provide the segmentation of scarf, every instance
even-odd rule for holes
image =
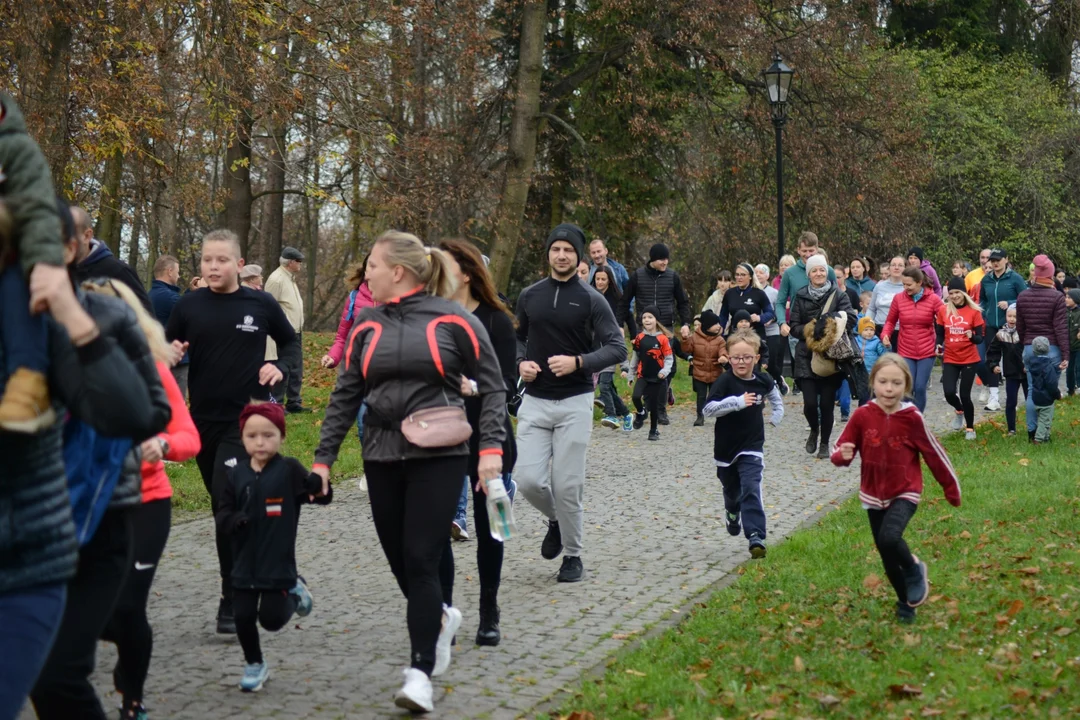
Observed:
[[[1054,282],[1052,278],[1043,278],[1039,277],[1034,279],[1034,284],[1039,286],[1046,287],[1055,287]]]
[[[1018,332],[1015,325],[1010,326],[1006,325],[999,330],[996,337],[1003,343],[1015,344],[1020,341]]]
[[[812,283],[807,285],[807,288],[810,298],[816,302],[822,298],[833,289],[833,282],[828,280],[827,280],[825,284],[819,288],[815,287]]]

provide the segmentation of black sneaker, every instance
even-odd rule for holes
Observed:
[[[750,554],[753,559],[760,559],[766,557],[766,546],[763,539],[756,533],[753,533],[749,539],[749,550]]]
[[[566,556],[564,559],[557,578],[557,582],[568,583],[578,582],[583,580],[584,573],[582,561],[579,557],[574,557]]]
[[[667,414],[666,410],[660,410],[658,414],[658,424],[666,426],[670,425],[670,421]]]
[[[659,441],[660,437],[659,433],[655,431],[650,431],[648,438],[649,441]]]
[[[927,567],[925,562],[921,561],[915,556],[915,566],[909,571],[905,573],[906,577],[907,593],[907,604],[912,608],[916,608],[927,601],[929,588]]]
[[[905,603],[897,601],[896,606],[896,616],[898,621],[903,624],[911,624],[915,622],[916,616],[916,610]]]
[[[647,417],[647,411],[641,411],[634,414],[633,426],[635,430],[642,428]]]
[[[216,620],[216,632],[219,634],[236,634],[236,627],[235,623],[232,603],[231,599],[221,598],[219,601],[219,607]]]
[[[726,512],[725,517],[727,524],[727,530],[731,536],[738,536],[741,531],[740,518],[739,514]]]
[[[805,447],[806,452],[810,454],[814,454],[818,446],[818,430],[812,430],[806,442]]]
[[[829,440],[823,437],[820,442],[818,450],[816,456],[819,459],[827,459],[830,457],[829,446]]]
[[[541,554],[544,559],[554,559],[561,553],[563,548],[558,521],[548,521],[549,526],[548,531],[542,543],[541,550]]]
[[[696,419],[693,425],[695,427],[699,427],[704,426],[705,422],[704,416],[702,414],[698,414]]]

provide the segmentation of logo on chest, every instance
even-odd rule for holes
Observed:
[[[254,317],[250,315],[245,315],[242,323],[236,325],[236,329],[240,330],[243,332],[259,332],[259,327],[253,323],[255,323]]]
[[[279,498],[266,498],[266,517],[280,517],[282,514],[282,506],[283,498],[277,497]]]

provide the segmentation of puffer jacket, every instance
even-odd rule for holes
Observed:
[[[635,316],[638,324],[645,307],[656,306],[660,314],[657,320],[670,329],[675,330],[677,321],[684,325],[690,325],[692,321],[692,313],[688,297],[678,273],[669,267],[662,272],[648,265],[631,272],[629,281],[624,288],[622,300],[617,318],[620,327],[630,314],[631,303],[636,297]]]
[[[344,352],[347,339],[356,319],[363,310],[376,304],[372,297],[367,282],[362,282],[358,288],[350,293],[344,306],[335,338],[333,343],[327,354],[333,361],[333,368],[341,362]]]
[[[453,301],[428,294],[420,287],[381,306],[365,309],[356,320],[346,348],[344,369],[331,396],[313,466],[330,467],[336,459],[340,445],[355,421],[361,402],[366,400],[369,409],[364,421],[363,460],[381,462],[469,455],[468,441],[452,447],[421,448],[408,442],[400,430],[400,422],[418,410],[448,406],[465,407],[459,388],[463,375],[476,381],[481,397],[479,454],[502,454],[505,435],[505,386],[499,364],[486,330],[473,314]]]
[[[898,293],[893,299],[882,332],[881,338],[888,338],[899,323],[900,329],[898,347],[890,349],[903,357],[912,360],[924,359],[936,356],[936,339],[935,320],[938,310],[943,304],[942,299],[925,287],[917,303],[907,292]]]
[[[1063,294],[1051,286],[1036,285],[1023,291],[1016,300],[1017,320],[1017,330],[1023,345],[1031,345],[1035,337],[1043,336],[1060,349],[1063,361],[1069,361],[1071,344],[1068,332],[1068,311]]]
[[[716,335],[710,335],[699,329],[686,339],[680,339],[680,344],[684,352],[692,356],[692,378],[710,384],[717,380],[724,370],[724,366],[719,363],[718,358],[722,355],[726,355],[726,340],[719,331]]]
[[[851,333],[855,323],[856,314],[853,310],[846,292],[838,289],[833,281],[833,291],[816,300],[809,295],[809,286],[804,286],[797,291],[792,302],[790,320],[790,336],[798,338],[793,358],[793,375],[795,379],[804,379],[816,377],[811,369],[811,352],[806,342],[804,332],[807,325],[817,321],[830,297],[836,296],[830,308],[830,315],[834,316],[841,311],[847,313],[849,320],[846,324],[846,331]]]
[[[75,574],[78,551],[63,462],[61,421],[52,427],[34,436],[0,432],[0,457],[4,458],[3,480],[0,484],[0,594],[49,583],[64,582]],[[75,348],[63,328],[50,320],[50,391],[59,416],[69,413],[107,436],[146,438],[163,429],[169,417],[151,399],[155,390],[148,388],[134,362],[117,341],[117,334],[136,322],[132,310],[113,298],[77,293],[81,303],[97,321],[102,334],[84,347]],[[2,346],[0,349],[0,374],[4,366]],[[159,382],[155,387],[164,396]]]

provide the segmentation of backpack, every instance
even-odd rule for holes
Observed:
[[[122,470],[125,457],[132,447],[131,438],[106,438],[85,423],[75,418],[70,418],[64,423],[63,436],[63,456],[69,494],[79,547],[84,546],[93,536],[110,502]]]

